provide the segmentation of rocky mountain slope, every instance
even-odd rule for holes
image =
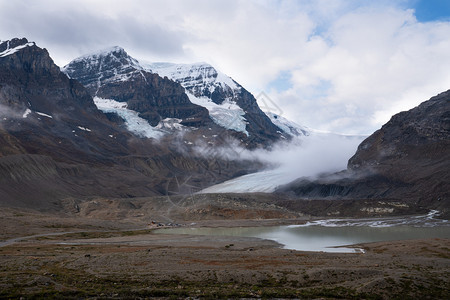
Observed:
[[[114,47],[101,52],[77,58],[64,68],[64,72],[70,77],[78,80],[85,86],[91,95],[105,99],[113,99],[127,104],[127,108],[138,112],[140,117],[148,121],[154,127],[162,120],[168,118],[177,118],[182,120],[181,125],[198,125],[209,122],[207,110],[190,102],[182,87],[170,80],[162,78],[156,74],[148,72],[141,68],[136,60],[132,58],[120,47]]]
[[[111,100],[122,103],[133,113],[146,120],[154,127],[162,127],[161,122],[177,122],[181,125],[192,128],[186,128],[188,132],[196,131],[197,135],[192,135],[191,140],[200,137],[206,140],[208,144],[216,145],[231,138],[235,139],[245,148],[270,147],[275,142],[282,138],[289,138],[290,136],[271,122],[267,115],[262,112],[253,96],[235,81],[205,63],[186,65],[163,63],[141,64],[135,59],[131,57],[121,47],[113,47],[96,53],[85,55],[70,62],[63,70],[70,77],[80,81],[97,101],[103,103],[107,100]],[[114,112],[124,119],[123,113],[112,110],[110,103],[108,112]]]
[[[99,110],[85,87],[76,80],[70,79],[54,64],[47,51],[24,39],[15,39],[0,43],[0,186],[1,204],[32,207],[50,208],[58,205],[63,198],[100,196],[123,197],[166,195],[170,192],[181,193],[180,185],[187,189],[192,186],[200,188],[254,170],[259,163],[244,161],[232,161],[196,155],[193,150],[185,149],[179,151],[179,143],[183,144],[183,135],[168,135],[168,141],[163,137],[156,143],[154,139],[142,138],[123,126],[123,122]],[[150,94],[155,88],[155,100],[168,99],[170,105],[181,101],[179,112],[174,107],[162,105],[162,110],[155,110],[165,118],[157,130],[170,132],[186,125],[178,124],[178,120],[171,122],[170,117],[176,116],[187,120],[192,117],[208,121],[206,109],[190,103],[182,88],[176,83],[152,73],[130,74],[135,80],[152,81],[141,92]],[[116,87],[110,80],[110,85],[105,84],[101,90],[104,96]],[[122,86],[124,98],[126,95],[126,86]],[[133,104],[132,97],[128,101]],[[150,106],[158,103],[150,102]]]
[[[389,122],[384,125],[360,144],[354,156],[349,160],[347,170],[339,173],[324,175],[316,181],[301,179],[279,189],[279,192],[290,193],[302,198],[317,199],[389,199],[402,201],[400,205],[433,208],[448,212],[450,205],[450,90],[438,95],[410,110],[394,115]]]
[[[50,154],[59,159],[70,158],[82,161],[89,160],[107,160],[104,154],[110,152],[119,153],[126,151],[125,146],[120,140],[129,136],[115,128],[95,105],[84,87],[78,82],[67,78],[52,61],[47,51],[24,39],[15,39],[0,44],[0,77],[1,128],[17,139],[8,138],[10,142],[17,147],[22,146],[22,152],[31,153]],[[56,135],[58,139],[49,139]],[[95,134],[102,131],[104,135]],[[22,141],[19,145],[16,141]]]
[[[254,96],[230,77],[217,70],[212,66],[206,63],[184,64],[158,63],[144,64],[144,68],[150,71],[169,78],[181,84],[185,89],[191,101],[197,104],[208,108],[211,118],[218,124],[225,128],[241,132],[246,134],[248,139],[254,142],[265,143],[290,136],[290,131],[286,132],[278,126],[260,109]]]

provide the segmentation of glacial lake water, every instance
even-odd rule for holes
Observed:
[[[188,234],[195,235],[228,236],[253,237],[264,239],[273,240],[281,244],[287,249],[306,251],[338,252],[343,253],[361,252],[361,249],[341,247],[348,245],[363,243],[394,240],[437,238],[450,238],[450,224],[447,220],[435,219],[436,211],[432,211],[429,215],[422,216],[376,219],[328,219],[312,221],[302,225],[277,226],[269,227],[233,227],[229,228],[183,227],[157,230],[156,233]]]

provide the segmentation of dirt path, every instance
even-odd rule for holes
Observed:
[[[9,239],[2,241],[0,241],[0,248],[3,247],[7,246],[26,240],[28,240],[42,237],[55,236],[73,233],[75,233],[74,231],[70,231],[68,232],[58,232],[52,233],[38,234],[29,236],[19,237]]]

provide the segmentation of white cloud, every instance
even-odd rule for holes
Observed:
[[[324,54],[314,58],[305,65],[292,71],[293,89],[280,94],[273,93],[272,98],[281,100],[281,104],[297,122],[320,128],[355,133],[369,133],[387,121],[392,114],[411,108],[423,101],[440,92],[450,88],[450,77],[448,70],[450,63],[448,52],[450,48],[450,23],[418,23],[413,15],[413,11],[406,11],[392,8],[387,10],[371,9],[359,9],[341,16],[324,35],[329,44]]]
[[[382,125],[393,113],[410,108],[438,93],[450,88],[450,55],[450,23],[418,23],[414,16],[414,11],[404,9],[409,2],[404,0],[364,1],[360,0],[248,1],[241,0],[213,1],[174,0],[162,1],[53,0],[23,1],[0,0],[0,37],[4,39],[23,36],[47,48],[57,64],[63,65],[78,55],[112,45],[121,45],[134,57],[152,61],[167,61],[184,62],[207,61],[231,76],[255,94],[264,89],[283,110],[286,116],[309,127],[351,133],[370,133]],[[290,79],[290,90],[280,91],[268,88],[281,75]]]

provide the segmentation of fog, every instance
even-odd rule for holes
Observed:
[[[12,119],[22,118],[25,111],[24,109],[24,112],[20,112],[11,108],[10,106],[4,105],[0,103],[0,116],[3,120]]]
[[[316,178],[319,174],[339,171],[346,169],[348,159],[356,152],[357,147],[366,136],[348,136],[335,134],[317,133],[312,133],[310,136],[297,138],[288,143],[281,143],[275,146],[271,151],[265,150],[259,150],[251,151],[240,149],[240,152],[233,150],[239,157],[239,159],[251,159],[258,160],[265,163],[268,167],[260,172],[245,175],[208,188],[201,192],[206,193],[229,192],[272,192],[279,186],[290,182],[301,177]]]
[[[32,120],[30,120],[26,118],[27,112],[25,109],[21,110],[15,107],[11,108],[10,106],[0,103],[0,129],[5,129],[3,128],[8,127],[8,131],[14,131],[19,130],[20,122],[24,122],[26,119],[26,122],[35,122]],[[2,95],[0,95],[1,99]]]

